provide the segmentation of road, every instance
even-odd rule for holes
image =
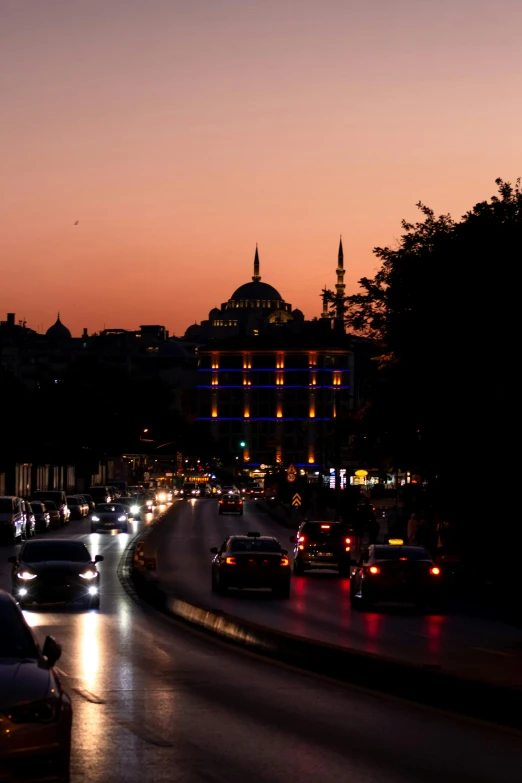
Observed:
[[[154,537],[160,578],[168,591],[205,606],[215,607],[239,617],[294,634],[424,665],[438,666],[447,671],[522,688],[522,632],[506,624],[477,617],[455,616],[448,614],[419,614],[408,608],[390,607],[363,613],[351,610],[349,599],[349,579],[340,580],[335,573],[318,572],[302,577],[294,577],[290,601],[275,600],[265,591],[232,591],[225,597],[210,592],[210,546],[219,546],[228,534],[253,530],[276,536],[292,550],[289,540],[291,533],[258,509],[254,502],[246,501],[244,516],[218,515],[216,501],[209,499],[184,502],[171,512],[172,524],[160,527]]]
[[[102,604],[99,611],[57,607],[24,612],[40,640],[51,633],[63,644],[63,655],[58,665],[66,688],[72,695],[74,710],[72,783],[144,783],[317,783],[333,781],[356,783],[457,783],[510,783],[518,777],[522,762],[520,735],[422,710],[289,669],[225,645],[138,605],[124,590],[115,571],[131,535],[89,534],[88,522],[73,522],[64,533],[54,532],[47,536],[84,539],[92,554],[102,554]],[[0,547],[0,586],[10,587],[10,566],[5,561],[18,548]]]

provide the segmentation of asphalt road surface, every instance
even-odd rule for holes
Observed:
[[[205,606],[215,607],[233,615],[293,634],[430,666],[440,666],[443,670],[522,688],[522,631],[509,625],[481,618],[441,613],[422,614],[407,607],[378,607],[372,611],[363,613],[351,610],[349,598],[349,579],[341,579],[333,572],[317,572],[301,577],[293,577],[290,601],[273,599],[269,591],[231,591],[225,596],[212,594],[210,588],[210,547],[220,545],[228,534],[253,530],[276,536],[292,554],[293,545],[289,541],[292,532],[260,511],[254,501],[246,501],[244,517],[231,514],[219,516],[215,499],[180,501],[168,514],[168,524],[159,526],[151,542],[157,555],[159,576],[168,591]]]
[[[225,645],[135,603],[122,587],[117,576],[117,565],[131,535],[90,534],[87,522],[73,522],[65,532],[55,531],[46,536],[84,539],[92,554],[103,554],[101,607],[98,612],[58,606],[24,612],[40,640],[51,633],[63,644],[63,655],[58,664],[65,686],[72,696],[74,710],[72,783],[258,783],[438,783],[442,780],[463,783],[510,783],[521,775],[522,751],[521,735],[413,707],[289,669]],[[0,586],[10,587],[10,566],[5,559],[18,548],[0,547]]]

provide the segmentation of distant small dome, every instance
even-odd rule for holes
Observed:
[[[55,340],[59,340],[70,339],[72,336],[70,330],[66,326],[62,324],[58,313],[57,321],[46,331],[46,337]]]
[[[235,301],[244,300],[283,300],[280,294],[276,289],[269,285],[260,281],[258,282],[249,282],[239,287],[232,295],[231,300]]]
[[[295,320],[304,320],[304,313],[299,309],[295,309],[292,311],[292,315],[294,319]]]
[[[222,317],[222,315],[221,311],[217,308],[214,308],[210,311],[209,316],[209,320],[214,320],[218,319]]]

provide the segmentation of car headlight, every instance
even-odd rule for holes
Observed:
[[[158,499],[160,502],[164,502],[167,498],[167,497],[166,493],[161,493],[158,495]]]
[[[97,577],[97,572],[93,570],[87,570],[86,572],[80,573],[80,577],[81,577],[87,580],[91,580]]]
[[[25,581],[33,580],[37,575],[28,571],[22,571],[17,574],[17,577]]]
[[[99,520],[100,522],[100,518],[97,516],[93,515],[92,517],[92,521],[98,522]]]
[[[55,698],[46,700],[29,704],[25,704],[9,708],[9,713],[10,719],[14,724],[33,723],[50,723],[58,718],[59,700]]]
[[[131,506],[131,513],[135,513],[134,514],[139,512],[139,507],[137,506]]]
[[[118,518],[119,523],[120,522],[123,522],[127,520],[127,517],[124,515],[123,515]]]

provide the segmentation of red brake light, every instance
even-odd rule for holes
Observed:
[[[226,564],[229,565],[236,565],[237,563],[235,557],[231,556],[226,558]]]
[[[349,537],[345,539],[345,543],[347,544],[351,544],[351,537],[350,539]]]
[[[289,559],[286,557],[282,557],[280,562],[280,566],[288,566],[289,564]]]
[[[321,529],[330,529],[331,527],[331,525],[327,524],[321,524]]]
[[[380,568],[376,566],[372,566],[369,568],[369,572],[374,575],[379,574],[380,572]]]
[[[409,559],[406,557],[400,557],[399,560],[402,561],[406,561]]]
[[[430,567],[430,574],[438,576],[441,573],[440,568],[436,567],[432,567],[431,569]]]
[[[305,541],[305,537],[303,536],[298,536],[298,542],[301,543]]]
[[[224,502],[225,501],[221,500],[220,499],[219,504],[224,504]]]

